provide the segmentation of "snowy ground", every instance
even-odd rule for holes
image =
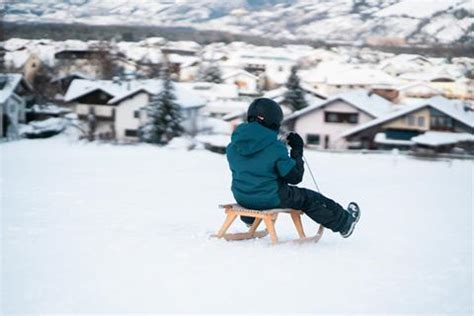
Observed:
[[[0,144],[1,169],[2,261],[1,285],[2,311],[6,314],[25,312],[108,313],[151,312],[247,312],[294,313],[298,312],[381,313],[472,313],[472,227],[473,163],[468,161],[422,161],[396,155],[337,154],[306,152],[323,192],[345,204],[354,198],[363,208],[363,217],[355,234],[347,240],[327,231],[319,244],[270,246],[268,239],[232,243],[208,238],[223,221],[223,212],[216,207],[219,203],[231,201],[229,170],[224,156],[201,150],[192,151],[164,149],[148,146],[121,146],[75,143],[63,136],[47,140],[29,140]],[[295,236],[290,220],[279,219],[276,227],[282,240]],[[304,186],[312,187],[310,176],[305,175]],[[304,221],[307,231],[313,229],[309,221]]]

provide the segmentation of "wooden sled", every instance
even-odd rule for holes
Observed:
[[[290,209],[281,209],[255,210],[247,209],[237,204],[227,204],[218,206],[225,209],[226,218],[218,233],[211,236],[219,238],[223,238],[229,241],[232,240],[245,240],[264,237],[269,233],[273,244],[278,244],[278,239],[274,225],[280,213],[285,213],[290,214],[299,236],[299,238],[291,241],[301,243],[308,242],[317,243],[322,237],[324,229],[322,225],[320,225],[316,235],[312,237],[306,237],[302,226],[301,217],[302,211]],[[255,218],[254,224],[250,227],[248,232],[240,233],[226,233],[228,229],[237,217],[238,216],[246,216]],[[265,224],[267,230],[260,231],[256,231],[262,220]]]

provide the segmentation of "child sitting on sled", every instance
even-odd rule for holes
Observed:
[[[227,148],[227,157],[232,173],[232,192],[237,203],[247,208],[259,210],[275,208],[289,208],[303,211],[307,215],[316,222],[340,234],[345,238],[351,235],[360,217],[360,211],[357,203],[351,202],[346,209],[334,201],[317,192],[304,188],[294,186],[302,181],[304,171],[303,152],[303,139],[296,133],[290,133],[287,138],[288,145],[291,147],[290,156],[284,143],[278,140],[278,134],[283,117],[283,113],[279,105],[271,99],[263,98],[258,98],[251,103],[247,112],[247,122],[239,125],[232,135],[232,139]],[[251,225],[254,219],[246,217],[241,217],[246,224]]]

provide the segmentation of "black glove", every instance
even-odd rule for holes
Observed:
[[[287,136],[288,145],[292,148],[291,153],[292,158],[299,157],[301,157],[303,153],[303,148],[304,144],[303,140],[299,134],[292,132]]]

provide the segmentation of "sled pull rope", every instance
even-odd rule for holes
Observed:
[[[308,162],[305,156],[303,154],[303,159],[307,166],[313,181],[316,188],[319,193],[321,193],[321,192],[318,186],[312,171]]]

